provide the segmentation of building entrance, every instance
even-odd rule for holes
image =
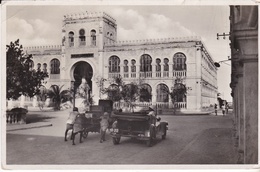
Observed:
[[[75,89],[77,89],[83,81],[87,84],[89,88],[88,95],[90,95],[92,90],[92,80],[91,80],[93,76],[93,70],[90,64],[86,62],[80,61],[82,62],[79,62],[75,63],[75,67],[73,73],[74,81],[74,85]]]

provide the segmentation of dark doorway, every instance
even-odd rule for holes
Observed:
[[[90,91],[92,91],[92,82],[91,80],[93,76],[93,70],[90,64],[86,62],[78,62],[75,64],[75,68],[73,74],[75,81],[75,88],[77,89],[81,83],[82,82],[82,78],[85,78],[90,88],[89,92]]]

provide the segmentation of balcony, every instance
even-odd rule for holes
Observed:
[[[186,70],[181,70],[183,71],[173,71],[173,77],[186,77]]]
[[[60,79],[60,74],[50,74],[50,79],[56,80]]]
[[[110,73],[108,74],[108,78],[120,77],[120,73],[119,72],[117,73]]]
[[[86,41],[80,41],[79,44],[79,46],[85,46],[86,45]]]
[[[152,71],[148,71],[150,72],[140,72],[140,78],[151,78],[152,76]]]

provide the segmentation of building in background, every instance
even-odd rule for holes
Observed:
[[[178,98],[177,106],[184,111],[208,111],[217,101],[217,69],[214,65],[214,61],[199,37],[174,38],[128,41],[117,41],[117,21],[107,14],[102,12],[86,13],[82,14],[64,15],[62,31],[62,46],[49,46],[27,47],[24,49],[28,54],[32,54],[34,67],[49,73],[49,77],[45,86],[48,89],[52,84],[63,85],[65,89],[69,89],[72,84],[77,87],[81,82],[83,77],[86,80],[90,88],[89,92],[93,97],[95,103],[101,98],[106,98],[104,95],[100,97],[99,89],[95,79],[100,78],[104,78],[109,79],[121,75],[125,83],[142,81],[143,86],[151,93],[152,98],[146,102],[140,97],[139,103],[145,105],[157,104],[158,107],[167,108],[171,107],[171,101],[169,95],[162,90],[171,90],[175,80],[177,77],[182,78],[186,86],[190,88],[186,96]]]
[[[236,132],[236,136],[238,144],[239,158],[239,163],[248,164],[258,164],[258,6],[230,6],[230,19],[231,25],[230,29],[231,39],[231,64],[232,62],[231,82],[230,86],[232,89],[232,93],[234,109],[234,120]]]

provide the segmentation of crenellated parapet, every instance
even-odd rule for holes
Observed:
[[[62,46],[60,45],[49,45],[47,46],[39,46],[25,47],[23,48],[24,52],[29,53],[27,54],[42,55],[48,55],[57,54],[61,54]]]
[[[101,18],[105,18],[112,22],[116,23],[116,20],[112,17],[106,13],[104,12],[87,12],[87,11],[82,13],[70,14],[64,15],[64,20],[67,21],[71,20],[84,19],[90,19]]]
[[[106,46],[117,46],[134,45],[151,44],[169,43],[182,42],[200,41],[201,41],[201,37],[196,36],[192,36],[190,37],[183,37],[167,38],[150,39],[138,40],[131,40],[121,41],[106,43],[105,47]]]

